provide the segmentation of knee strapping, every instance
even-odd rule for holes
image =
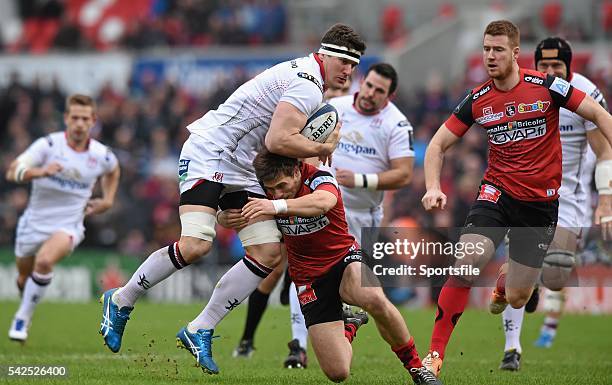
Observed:
[[[275,243],[280,242],[282,236],[276,225],[275,220],[267,220],[248,225],[239,232],[238,234],[243,246],[250,246],[268,243]]]
[[[215,216],[208,213],[195,211],[197,212],[189,212],[180,215],[181,227],[181,236],[190,236],[212,242],[216,234],[215,228],[216,220]]]

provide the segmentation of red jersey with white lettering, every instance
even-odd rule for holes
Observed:
[[[298,286],[308,284],[325,273],[335,264],[344,258],[355,243],[354,237],[349,234],[342,199],[337,181],[329,172],[320,170],[309,164],[303,163],[301,167],[301,186],[295,198],[301,197],[319,190],[329,191],[337,197],[337,204],[326,213],[315,217],[277,216],[276,221],[283,235],[288,254],[289,273],[294,283]]]
[[[473,89],[457,107],[445,124],[456,136],[462,136],[475,123],[486,130],[489,138],[489,157],[484,179],[501,188],[516,199],[528,201],[550,201],[558,198],[558,190],[561,184],[562,168],[562,157],[559,127],[559,109],[563,107],[574,112],[584,98],[585,93],[575,88],[566,80],[528,69],[520,69],[519,83],[509,91],[503,91],[496,88],[492,79]]]

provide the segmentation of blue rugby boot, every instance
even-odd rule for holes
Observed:
[[[214,329],[200,329],[193,333],[189,332],[186,327],[182,327],[176,335],[177,339],[177,347],[186,349],[196,358],[196,365],[201,367],[204,372],[210,374],[219,374],[219,369],[212,357],[212,339],[218,336],[213,337]]]
[[[536,347],[543,348],[551,348],[554,341],[554,337],[555,337],[552,333],[545,331],[541,331],[541,332],[538,338],[535,342],[534,344]]]
[[[9,337],[11,340],[23,343],[27,340],[28,334],[29,323],[27,320],[16,318],[14,318],[8,333]]]
[[[118,288],[107,290],[101,297],[99,302],[103,303],[102,319],[99,332],[103,337],[105,344],[112,352],[117,353],[121,347],[122,338],[126,324],[133,309],[133,307],[123,307],[119,309],[112,299],[112,295]]]

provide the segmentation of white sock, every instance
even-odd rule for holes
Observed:
[[[53,277],[53,273],[41,274],[34,271],[28,278],[26,282],[20,306],[15,316],[16,318],[30,321],[36,306],[40,301]]]
[[[515,348],[518,353],[522,353],[522,348],[520,342],[520,338],[525,307],[515,309],[508,305],[502,314],[503,325],[505,336],[505,345],[504,352]]]
[[[307,343],[308,331],[305,324],[305,320],[303,314],[302,314],[300,305],[295,284],[292,282],[289,289],[289,300],[291,313],[291,317],[292,339],[298,339],[301,347],[306,350],[307,348]]]
[[[189,323],[187,328],[190,333],[193,333],[200,329],[214,329],[219,322],[232,310],[236,307],[256,289],[260,283],[272,270],[260,264],[248,255],[238,262],[223,275],[217,284],[208,303],[201,313],[191,322]]]
[[[559,320],[559,319],[553,317],[547,316],[546,316],[541,330],[548,333],[549,334],[553,337],[555,337],[557,331]]]
[[[152,253],[139,267],[127,283],[121,288],[114,293],[112,298],[119,308],[126,307],[133,307],[136,301],[149,289],[164,280],[178,270],[187,265],[182,258],[178,249],[178,243],[177,242],[167,247],[162,248]]]

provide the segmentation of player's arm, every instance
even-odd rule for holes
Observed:
[[[265,138],[265,143],[266,147],[270,152],[288,157],[297,158],[304,158],[330,155],[336,147],[339,136],[339,124],[328,139],[327,143],[320,143],[312,141],[300,134],[301,129],[305,126],[308,117],[296,107],[290,103],[281,101],[277,106],[272,118],[269,130]]]
[[[390,166],[389,170],[383,172],[366,174],[356,173],[346,169],[336,169],[336,179],[340,185],[351,188],[364,188],[372,190],[389,190],[398,189],[409,184],[412,178],[414,159],[413,157],[402,157],[390,160]]]
[[[579,105],[575,112],[583,118],[592,122],[598,127],[606,138],[609,144],[612,144],[612,116],[605,110],[603,106],[596,101],[590,96],[586,95]]]
[[[587,139],[590,145],[597,157],[597,163],[595,171],[595,181],[599,196],[598,203],[595,213],[595,224],[601,224],[602,233],[604,240],[608,239],[612,239],[612,148],[599,129],[587,131]]]
[[[287,215],[291,215],[305,217],[315,217],[326,213],[336,205],[337,201],[337,195],[336,195],[330,191],[322,189],[317,189],[311,193],[298,198],[290,199],[287,200]]]
[[[600,129],[596,128],[597,129],[591,130],[586,132],[587,138],[589,144],[596,156],[598,162],[606,160],[612,160],[612,147],[603,134]]]
[[[52,176],[62,170],[62,166],[58,162],[53,162],[45,165],[45,159],[48,157],[52,142],[48,136],[44,138],[40,138],[30,145],[26,151],[21,154],[14,160],[10,164],[5,176],[8,181],[19,183],[27,183],[36,178]]]
[[[98,198],[90,199],[87,204],[85,214],[88,215],[98,214],[110,209],[113,205],[119,182],[120,176],[120,169],[118,163],[111,171],[103,175],[100,180],[102,192],[102,197]]]
[[[449,148],[461,138],[455,134],[444,123],[438,130],[430,142],[425,153],[424,166],[426,189],[426,193],[421,200],[423,205],[426,210],[438,207],[444,209],[446,205],[446,196],[441,190],[440,181],[441,171],[443,164],[444,155]]]
[[[464,135],[474,122],[474,118],[472,110],[472,105],[474,98],[473,93],[469,92],[459,104],[449,118],[440,127],[434,135],[429,144],[426,150],[424,162],[424,167],[426,187],[426,192],[421,201],[426,210],[430,210],[434,208],[439,208],[443,209],[446,207],[447,197],[441,190],[440,179],[444,156],[445,152]]]
[[[324,214],[333,208],[337,202],[337,195],[330,191],[319,188],[311,193],[298,198],[273,200],[253,198],[249,198],[249,201],[242,210],[242,215],[250,220],[254,219],[261,215],[289,215],[305,217],[315,217]]]

